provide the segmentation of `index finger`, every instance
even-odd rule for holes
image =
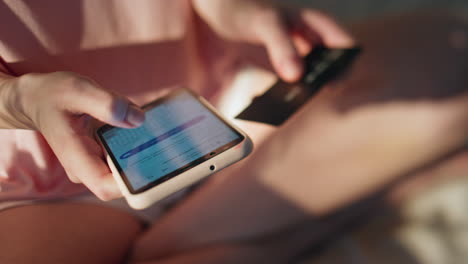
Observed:
[[[305,9],[300,15],[305,27],[304,30],[306,34],[308,34],[311,39],[320,39],[327,47],[336,48],[348,48],[356,45],[355,39],[341,26],[337,23],[335,19],[324,13],[315,10]]]

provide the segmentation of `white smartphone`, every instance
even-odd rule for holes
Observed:
[[[252,150],[253,146],[252,142],[246,134],[225,118],[220,115],[206,100],[187,89],[179,89],[143,107],[146,119],[142,126],[132,129],[119,128],[108,125],[100,127],[97,131],[97,135],[107,154],[107,161],[122,193],[131,207],[137,209],[143,209],[160,200],[246,157]]]

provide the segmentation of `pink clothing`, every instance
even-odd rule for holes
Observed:
[[[72,71],[92,78],[105,88],[113,90],[128,97],[139,105],[155,99],[163,89],[179,86],[188,86],[214,102],[238,65],[235,49],[231,49],[228,44],[216,38],[193,12],[189,0],[108,0],[104,1],[86,0],[5,0],[0,2],[0,71],[17,76],[32,72]],[[2,149],[0,153],[0,201],[19,199],[35,199],[68,196],[82,192],[84,187],[69,182],[63,169],[42,136],[38,132],[23,130],[0,130],[0,137]]]

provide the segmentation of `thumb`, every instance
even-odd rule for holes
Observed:
[[[145,118],[144,113],[141,109],[126,99],[100,87],[93,81],[84,78],[77,81],[75,85],[76,87],[73,91],[73,96],[67,96],[68,102],[66,102],[65,106],[70,112],[74,113],[87,114],[105,123],[115,126],[126,128],[132,128],[140,126],[144,121]]]

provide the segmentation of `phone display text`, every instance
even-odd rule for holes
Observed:
[[[188,92],[184,91],[163,101],[145,112],[146,120],[142,126],[134,129],[117,128],[113,127],[100,132],[100,137],[122,175],[129,188],[133,192],[139,192],[163,182],[191,167],[204,161],[228,149],[243,140],[243,136],[238,133],[214,113]]]

